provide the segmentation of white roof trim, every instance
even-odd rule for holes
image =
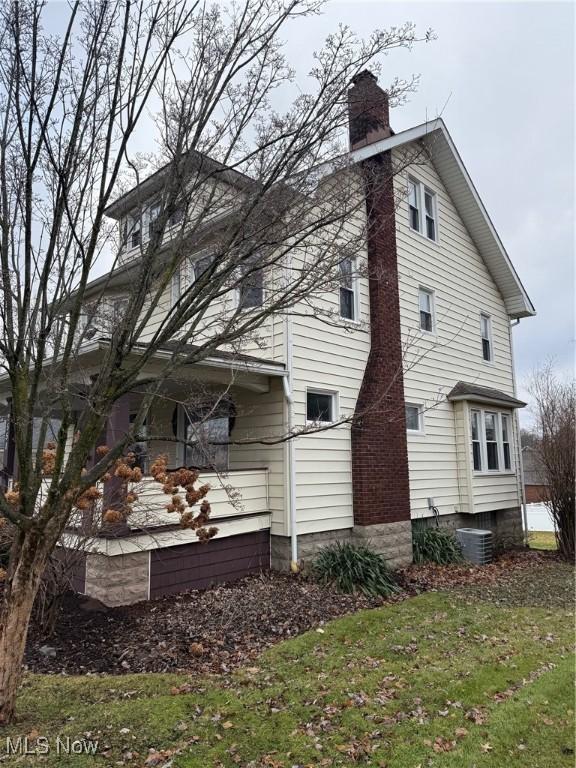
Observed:
[[[442,119],[438,118],[433,121],[419,125],[351,152],[348,157],[352,164],[359,163],[381,153],[421,139],[429,151],[435,167],[468,231],[485,262],[504,299],[509,316],[513,319],[535,315],[535,310],[483,204]],[[323,172],[330,172],[327,166]]]

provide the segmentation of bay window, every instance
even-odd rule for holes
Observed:
[[[510,415],[500,412],[481,409],[471,409],[470,414],[470,421],[473,467],[475,472],[506,472],[512,470],[511,449],[511,443],[510,436],[511,432]]]

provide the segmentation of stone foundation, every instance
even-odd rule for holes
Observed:
[[[298,535],[298,557],[301,568],[305,570],[320,549],[338,541],[353,541],[367,545],[386,559],[391,568],[398,568],[410,564],[412,560],[412,537],[410,520],[401,522],[360,526],[355,526],[351,529],[345,529],[308,534]],[[271,536],[271,563],[273,570],[288,571],[291,563],[290,550],[290,538],[281,536]]]
[[[471,528],[492,530],[494,538],[494,547],[497,552],[509,548],[523,545],[522,511],[520,507],[477,514],[465,514],[457,513],[449,515],[441,515],[439,519],[439,526],[453,531],[459,528]],[[433,517],[417,520],[421,524],[432,526],[436,525]]]
[[[353,537],[359,543],[365,544],[384,557],[388,564],[393,569],[404,567],[412,563],[413,559],[412,550],[412,525],[410,520],[397,522],[353,527]]]
[[[85,594],[97,599],[108,606],[116,606],[129,604],[148,599],[149,595],[149,552],[143,551],[134,553],[114,556],[109,556],[97,554],[89,554],[86,559],[86,571]]]

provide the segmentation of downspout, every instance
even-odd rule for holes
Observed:
[[[298,557],[298,548],[296,518],[296,483],[294,439],[290,438],[287,443],[288,463],[289,519],[291,555],[290,568],[293,573],[299,572]],[[288,313],[286,320],[286,337],[287,353],[286,357],[287,375],[282,380],[287,406],[287,420],[288,432],[290,433],[293,427],[293,399],[292,386],[293,354],[292,319]]]
[[[520,427],[517,409],[514,410],[517,440],[518,442],[519,469],[521,488],[521,498],[523,525],[523,535],[524,545],[528,547],[528,527],[527,508],[525,492],[525,484],[522,449],[520,434]],[[513,392],[515,397],[517,397],[517,390],[515,368],[512,328],[520,324],[520,318],[517,318],[515,322],[510,322],[509,332],[512,370]]]

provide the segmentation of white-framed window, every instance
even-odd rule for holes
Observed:
[[[434,333],[435,331],[434,292],[426,288],[420,287],[418,300],[419,302],[419,325],[421,330],[427,333]]]
[[[238,306],[241,310],[257,308],[262,306],[264,302],[264,274],[263,269],[254,269],[253,265],[258,259],[257,255],[247,261],[241,269],[242,273],[242,279],[238,288]]]
[[[358,320],[356,267],[356,260],[348,256],[340,262],[339,269],[339,309],[340,317],[349,320]]]
[[[155,203],[151,205],[148,211],[148,237],[152,237],[155,221],[160,216],[161,207],[160,203]]]
[[[336,420],[337,402],[336,392],[317,389],[307,389],[306,394],[306,418],[308,423],[331,423]]]
[[[495,473],[512,471],[511,440],[511,414],[488,409],[473,408],[470,412],[470,420],[473,462],[473,468],[475,472],[484,472]]]
[[[209,253],[194,260],[185,259],[176,270],[172,277],[171,284],[171,306],[173,307],[180,298],[185,290],[192,285],[194,281],[199,280],[212,265],[215,259],[214,253]]]
[[[409,177],[407,194],[409,218],[409,225],[412,230],[417,232],[429,239],[436,242],[438,238],[438,230],[437,221],[438,217],[437,208],[437,197],[435,192],[416,179]]]
[[[501,420],[502,447],[504,470],[511,470],[511,458],[510,435],[510,417],[507,415],[502,413],[500,416]]]
[[[130,248],[134,248],[140,246],[142,241],[141,232],[141,224],[140,217],[132,217],[132,216],[128,218],[128,242]]]
[[[481,338],[482,354],[484,361],[490,362],[493,361],[492,327],[491,316],[485,313],[481,313],[480,318],[480,326]]]
[[[482,449],[481,432],[482,428],[481,419],[481,411],[471,410],[471,434],[473,453],[473,466],[475,471],[482,471]]]
[[[424,429],[423,418],[423,410],[421,405],[412,403],[406,403],[405,408],[406,430],[410,433],[423,433]]]

